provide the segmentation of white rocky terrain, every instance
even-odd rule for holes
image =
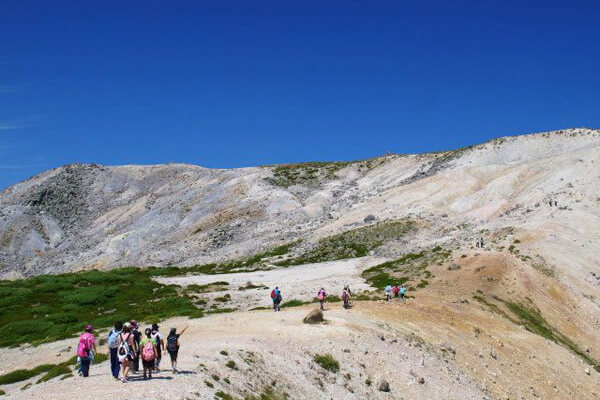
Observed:
[[[464,149],[421,155],[391,155],[349,163],[317,163],[224,170],[214,170],[191,165],[125,166],[71,165],[51,170],[5,190],[0,195],[0,272],[4,279],[127,266],[190,267],[236,260],[253,260],[211,273],[156,277],[157,282],[184,288],[215,286],[201,294],[207,302],[226,295],[232,312],[195,319],[174,318],[161,325],[191,326],[182,339],[181,374],[159,373],[160,379],[122,384],[111,380],[107,363],[93,365],[91,378],[56,379],[35,385],[36,379],[0,386],[10,398],[61,399],[172,399],[255,398],[330,399],[600,399],[600,130],[572,129],[560,131],[502,138]],[[312,325],[301,322],[313,305],[285,308],[279,313],[256,309],[269,306],[268,287],[281,286],[285,300],[311,301],[321,285],[337,296],[345,284],[356,292],[351,310],[344,310],[338,302],[328,303],[324,323]],[[71,358],[75,338],[35,346],[25,345],[0,351],[0,374]],[[403,277],[410,286],[408,303],[380,301],[382,280],[393,282]],[[330,354],[341,364],[338,372],[327,371],[314,362],[314,354]],[[475,247],[476,238],[484,238],[484,248]],[[268,253],[284,245],[285,251]],[[234,369],[225,365],[233,359]]]

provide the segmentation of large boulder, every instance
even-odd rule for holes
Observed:
[[[322,311],[318,309],[314,309],[308,313],[303,320],[304,323],[313,324],[320,323],[324,321],[324,317]]]

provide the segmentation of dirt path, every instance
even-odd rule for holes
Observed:
[[[318,291],[322,286],[332,295],[340,295],[344,286],[349,285],[354,292],[372,289],[361,276],[361,272],[370,267],[388,261],[384,258],[372,257],[359,258],[297,266],[293,267],[254,272],[211,275],[199,275],[169,278],[157,278],[156,280],[164,284],[173,284],[186,287],[193,284],[200,285],[205,285],[220,281],[229,282],[228,290],[211,294],[212,297],[230,294],[232,299],[228,307],[234,306],[246,311],[255,307],[271,307],[269,290],[278,285],[283,294],[283,303],[293,299],[308,301],[316,297]],[[266,286],[264,288],[238,290],[249,283]]]

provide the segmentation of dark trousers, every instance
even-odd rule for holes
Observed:
[[[110,359],[112,376],[116,378],[120,377],[119,376],[120,368],[120,363],[118,359],[118,348],[114,348],[113,350],[111,347],[110,352]]]
[[[138,372],[139,370],[140,353],[135,353],[135,356],[133,360],[132,361],[132,368],[133,372]]]
[[[81,371],[83,377],[88,377],[89,375],[89,369],[91,361],[90,358],[86,357],[82,357],[80,361],[81,361],[81,367],[80,371]]]

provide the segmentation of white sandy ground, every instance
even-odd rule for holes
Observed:
[[[513,300],[529,297],[538,304],[547,318],[565,334],[576,339],[591,356],[598,358],[597,332],[581,330],[581,319],[563,317],[594,310],[579,297],[567,298],[565,290],[554,278],[546,277],[514,257],[492,251],[464,250],[464,256],[452,260],[462,267],[449,272],[446,265],[429,266],[433,275],[429,286],[419,291],[405,304],[395,301],[355,302],[352,310],[343,310],[340,303],[328,303],[325,315],[327,322],[321,325],[305,325],[301,320],[314,306],[286,309],[278,313],[270,311],[250,311],[216,315],[194,320],[176,318],[161,323],[163,333],[173,326],[180,328],[188,324],[189,330],[182,336],[179,367],[183,372],[177,375],[162,371],[154,381],[146,382],[137,379],[127,384],[116,382],[110,377],[108,362],[92,366],[90,378],[55,379],[43,384],[34,384],[38,377],[1,388],[7,392],[7,399],[65,400],[105,399],[109,400],[132,399],[212,399],[219,389],[238,398],[259,394],[267,386],[288,393],[291,399],[421,399],[425,400],[482,399],[598,399],[600,395],[600,375],[567,349],[536,335],[490,311],[472,298],[477,289],[489,295],[509,296]],[[73,355],[77,338],[23,349],[4,349],[0,354],[0,366],[6,371],[61,361]],[[342,365],[338,373],[327,372],[313,362],[313,355],[329,353]],[[392,390],[389,394],[378,391],[376,386],[382,378],[388,381]],[[296,267],[278,271],[284,281],[297,273]],[[328,263],[313,265],[312,272],[317,275],[331,267]],[[229,360],[234,360],[238,369],[232,370],[224,365]],[[350,268],[365,260],[346,261]],[[224,349],[229,355],[219,354]]]
[[[364,257],[360,258],[296,266],[287,268],[253,272],[211,275],[196,275],[168,278],[157,278],[156,280],[163,284],[175,284],[183,287],[194,284],[203,285],[221,281],[229,283],[228,290],[214,293],[211,297],[222,296],[227,293],[231,294],[232,300],[226,307],[233,305],[243,310],[251,309],[255,307],[270,306],[270,290],[278,286],[282,292],[284,302],[294,299],[305,301],[313,300],[321,287],[326,288],[330,295],[340,296],[344,286],[349,286],[353,292],[357,293],[364,290],[373,290],[360,275],[362,271],[370,267],[387,261],[387,259],[379,257]],[[250,282],[255,285],[264,285],[270,289],[258,289],[238,290]]]

